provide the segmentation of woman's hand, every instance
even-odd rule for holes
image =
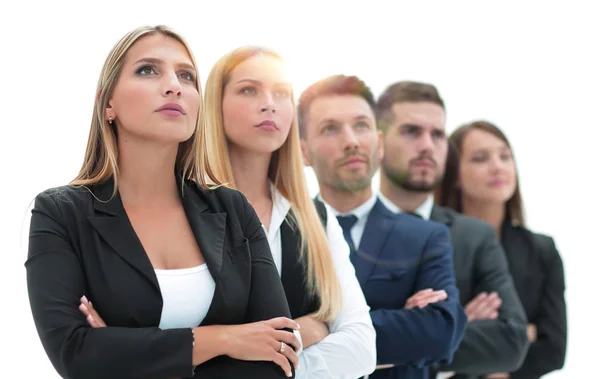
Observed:
[[[89,325],[94,328],[106,327],[106,324],[99,315],[85,296],[80,297],[80,302],[79,310],[84,314]]]
[[[284,317],[281,317],[249,324],[224,326],[226,355],[236,359],[251,361],[272,361],[280,366],[288,377],[292,375],[291,370],[290,361],[297,370],[299,362],[296,352],[301,348],[298,340],[295,335],[291,332],[280,330],[285,328],[297,330],[301,327],[294,321]]]

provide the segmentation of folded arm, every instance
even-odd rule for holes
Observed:
[[[371,311],[371,315],[377,334],[378,365],[414,365],[419,367],[440,361],[450,361],[463,335],[466,325],[466,316],[460,304],[458,291],[456,287],[453,267],[452,248],[449,235],[446,229],[440,226],[430,237],[428,243],[425,247],[422,261],[419,265],[416,289],[418,291],[430,288],[434,290],[445,290],[448,299],[432,303],[423,308],[397,309],[382,309]]]
[[[527,337],[527,321],[525,313],[513,283],[504,251],[495,236],[493,228],[485,228],[484,242],[475,254],[475,286],[473,293],[497,293],[502,302],[497,319],[476,320],[469,322],[463,340],[454,355],[453,362],[442,369],[444,371],[453,371],[461,374],[482,375],[497,372],[509,372],[518,368],[522,363],[529,345]]]

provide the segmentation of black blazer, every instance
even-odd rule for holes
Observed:
[[[457,378],[468,378],[496,372],[510,372],[516,370],[522,363],[528,348],[527,329],[527,320],[508,268],[507,259],[493,227],[477,219],[463,215],[444,207],[434,206],[431,216],[431,220],[443,223],[449,227],[454,251],[454,263],[457,285],[460,291],[461,305],[465,305],[479,293],[496,291],[503,302],[497,320],[480,320],[469,322],[462,341],[451,364],[440,369],[443,371],[453,371],[458,373]]]
[[[36,328],[50,360],[60,375],[66,378],[130,379],[215,378],[286,378],[283,369],[271,362],[248,362],[220,356],[196,367],[192,366],[193,335],[190,328],[163,330],[158,329],[162,308],[162,298],[153,267],[131,225],[118,194],[110,200],[114,182],[110,181],[88,188],[64,186],[46,191],[37,196],[32,214],[28,258],[26,263],[29,297]],[[241,193],[223,187],[212,190],[205,190],[187,180],[183,184],[182,201],[189,222],[216,286],[214,296],[208,312],[201,325],[249,323],[281,316],[290,317],[285,295],[261,224],[253,209]],[[92,330],[78,309],[81,295],[87,296],[109,327]],[[194,343],[212,343],[207,340]]]
[[[511,273],[529,322],[536,325],[538,333],[536,342],[532,343],[522,366],[516,371],[510,374],[512,379],[535,379],[552,371],[560,369],[564,366],[567,341],[567,322],[566,307],[564,295],[565,287],[563,264],[560,256],[551,237],[533,233],[525,228],[517,226],[512,226],[509,222],[505,222],[502,229],[502,243],[507,256]]]

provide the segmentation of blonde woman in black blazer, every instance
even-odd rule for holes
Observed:
[[[195,61],[183,39],[168,27],[141,27],[129,33],[114,47],[105,63],[99,83],[88,145],[83,166],[78,176],[70,185],[45,191],[36,198],[31,221],[29,253],[26,264],[29,298],[36,326],[43,345],[55,369],[63,378],[142,378],[147,379],[244,377],[249,378],[275,378],[293,376],[299,344],[291,330],[299,327],[291,320],[286,298],[259,219],[243,195],[237,191],[208,184],[216,182],[202,154],[206,143],[199,125],[201,97]],[[160,282],[157,274],[186,272],[191,269],[196,273],[179,282]]]
[[[485,121],[477,121],[458,128],[449,138],[454,148],[454,154],[449,154],[447,171],[440,191],[435,198],[438,203],[483,220],[494,226],[506,253],[515,286],[528,318],[528,336],[531,344],[524,362],[519,369],[511,373],[492,373],[489,378],[536,379],[552,371],[561,369],[565,360],[567,340],[567,326],[566,305],[564,296],[565,284],[562,260],[551,237],[531,232],[525,227],[516,166],[508,139],[495,125]]]

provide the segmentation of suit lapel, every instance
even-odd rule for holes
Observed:
[[[382,252],[382,247],[393,225],[394,219],[390,215],[378,198],[368,217],[363,236],[360,242],[359,249],[351,255],[352,261],[355,267],[356,275],[362,287],[365,284]]]
[[[103,240],[104,239],[111,248],[127,262],[141,273],[160,294],[160,291],[156,276],[152,265],[145,251],[132,226],[123,206],[120,196],[118,192],[111,199],[113,187],[113,180],[109,180],[99,185],[94,187],[93,192],[95,196],[94,203],[96,215],[87,218]]]
[[[208,269],[217,284],[221,274],[225,239],[227,215],[226,213],[217,213],[209,212],[208,204],[204,200],[199,194],[197,189],[192,187],[197,185],[193,183],[188,183],[184,186],[183,201],[183,205],[189,222],[201,252],[206,262]]]
[[[95,187],[93,191],[95,196],[94,205],[97,215],[87,218],[101,237],[127,262],[141,273],[160,294],[160,288],[153,267],[126,213],[118,192],[111,198],[114,181],[110,180]],[[182,201],[189,222],[201,252],[206,262],[208,269],[217,284],[221,274],[226,224],[226,213],[217,213],[207,212],[210,208],[194,187],[194,183],[184,183]],[[178,186],[180,189],[181,183],[178,179]]]

